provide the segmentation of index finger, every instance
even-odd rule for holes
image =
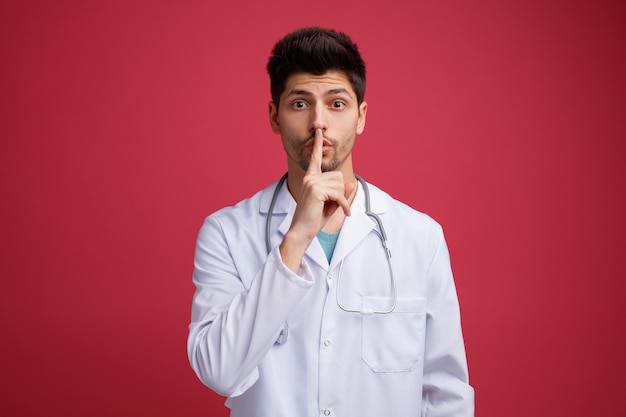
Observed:
[[[308,168],[306,173],[320,173],[323,171],[321,170],[323,155],[323,133],[322,129],[316,129],[314,138],[313,142],[313,146]]]

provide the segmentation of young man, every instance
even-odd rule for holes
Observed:
[[[365,92],[365,66],[356,46],[344,33],[308,27],[287,35],[275,45],[267,66],[271,81],[270,123],[273,131],[281,136],[287,159],[287,177],[234,206],[208,216],[198,235],[193,280],[196,285],[188,343],[190,364],[204,384],[227,398],[232,416],[340,416],[344,417],[473,416],[473,390],[469,385],[458,303],[442,228],[430,218],[397,201],[374,186],[357,179],[352,166],[352,150],[356,136],[364,130],[367,111]]]

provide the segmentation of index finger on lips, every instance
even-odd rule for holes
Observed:
[[[322,173],[321,169],[323,156],[323,133],[322,129],[316,129],[315,134],[313,141],[313,146],[312,150],[311,157],[308,168],[308,173]]]

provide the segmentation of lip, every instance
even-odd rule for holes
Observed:
[[[324,139],[323,142],[322,150],[322,154],[324,155],[328,153],[332,147],[332,145],[328,140]],[[310,154],[313,151],[314,139],[312,139],[304,145]]]
[[[326,155],[330,150],[332,147],[332,145],[325,143],[324,143],[322,147],[322,155]],[[313,144],[308,144],[305,146],[309,153],[312,153],[313,151]]]

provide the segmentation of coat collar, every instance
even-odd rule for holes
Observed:
[[[341,262],[359,243],[372,230],[376,228],[376,224],[365,212],[365,194],[361,183],[359,183],[356,196],[351,207],[351,216],[347,217],[342,227],[336,247],[331,260],[331,268]],[[280,187],[273,210],[272,220],[278,226],[278,230],[283,237],[288,230],[292,221],[296,206],[296,202],[288,190],[286,180]],[[368,184],[372,212],[379,215],[385,213],[388,207],[388,199],[384,198],[385,193],[373,185]],[[328,263],[322,248],[315,238],[305,253],[308,257],[325,269],[328,268]],[[278,180],[261,192],[260,207],[260,213],[267,216],[278,182]],[[282,219],[277,216],[284,215]]]

